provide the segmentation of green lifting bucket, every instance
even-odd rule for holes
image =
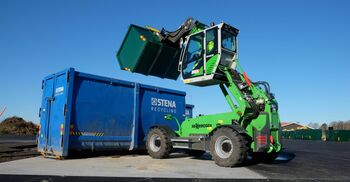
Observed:
[[[181,49],[177,48],[171,47],[164,45],[154,31],[141,27],[134,25],[130,25],[129,29],[117,54],[117,58],[121,69],[129,71],[146,75],[150,75],[162,78],[174,79],[175,80],[179,77],[178,67],[178,63]]]

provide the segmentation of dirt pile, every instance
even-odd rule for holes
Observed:
[[[23,119],[23,118],[15,116],[7,118],[0,123],[0,134],[22,135],[35,135],[38,127],[37,125],[31,122],[28,122]]]

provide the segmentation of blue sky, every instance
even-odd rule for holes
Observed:
[[[39,121],[38,112],[41,100],[41,80],[45,76],[71,66],[83,72],[187,91],[187,102],[195,105],[195,114],[208,114],[229,111],[229,108],[218,86],[200,88],[183,84],[180,79],[176,81],[134,74],[120,70],[115,55],[130,24],[147,25],[158,28],[164,27],[169,30],[175,30],[189,15],[205,23],[224,21],[240,29],[239,40],[239,61],[252,80],[265,80],[269,82],[279,102],[281,119],[285,121],[294,121],[302,123],[321,122],[350,119],[350,76],[349,72],[350,66],[350,10],[350,1],[299,0],[287,1],[183,1],[89,1],[33,1],[1,0],[0,8],[0,109],[7,105],[7,110],[0,120],[13,114],[35,122]]]

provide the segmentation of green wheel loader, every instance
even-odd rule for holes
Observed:
[[[164,115],[165,119],[178,124],[178,130],[175,131],[166,126],[153,126],[148,135],[146,145],[149,155],[154,158],[166,158],[175,149],[186,149],[190,155],[200,155],[208,150],[217,165],[225,167],[241,166],[246,160],[248,155],[255,159],[271,161],[275,159],[282,148],[281,141],[280,121],[278,111],[278,104],[274,96],[270,91],[270,87],[267,82],[259,81],[255,82],[251,80],[243,70],[238,60],[237,37],[239,30],[225,23],[206,25],[189,17],[175,32],[169,32],[164,29],[160,30],[149,27],[144,28],[139,26],[131,25],[118,53],[117,56],[121,69],[146,75],[156,76],[161,78],[176,79],[180,76],[185,84],[203,87],[211,85],[218,85],[231,109],[231,112],[200,116],[193,118],[187,118],[182,122],[170,114]]]

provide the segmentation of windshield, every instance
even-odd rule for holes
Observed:
[[[222,30],[222,36],[221,34],[222,44],[222,48],[226,49],[230,51],[236,52],[236,40],[235,36],[231,33],[225,30]]]
[[[191,36],[184,55],[184,60],[182,64],[182,70],[183,78],[187,79],[192,77],[199,76],[203,75],[203,39],[204,34],[202,33],[198,33],[198,34]]]

